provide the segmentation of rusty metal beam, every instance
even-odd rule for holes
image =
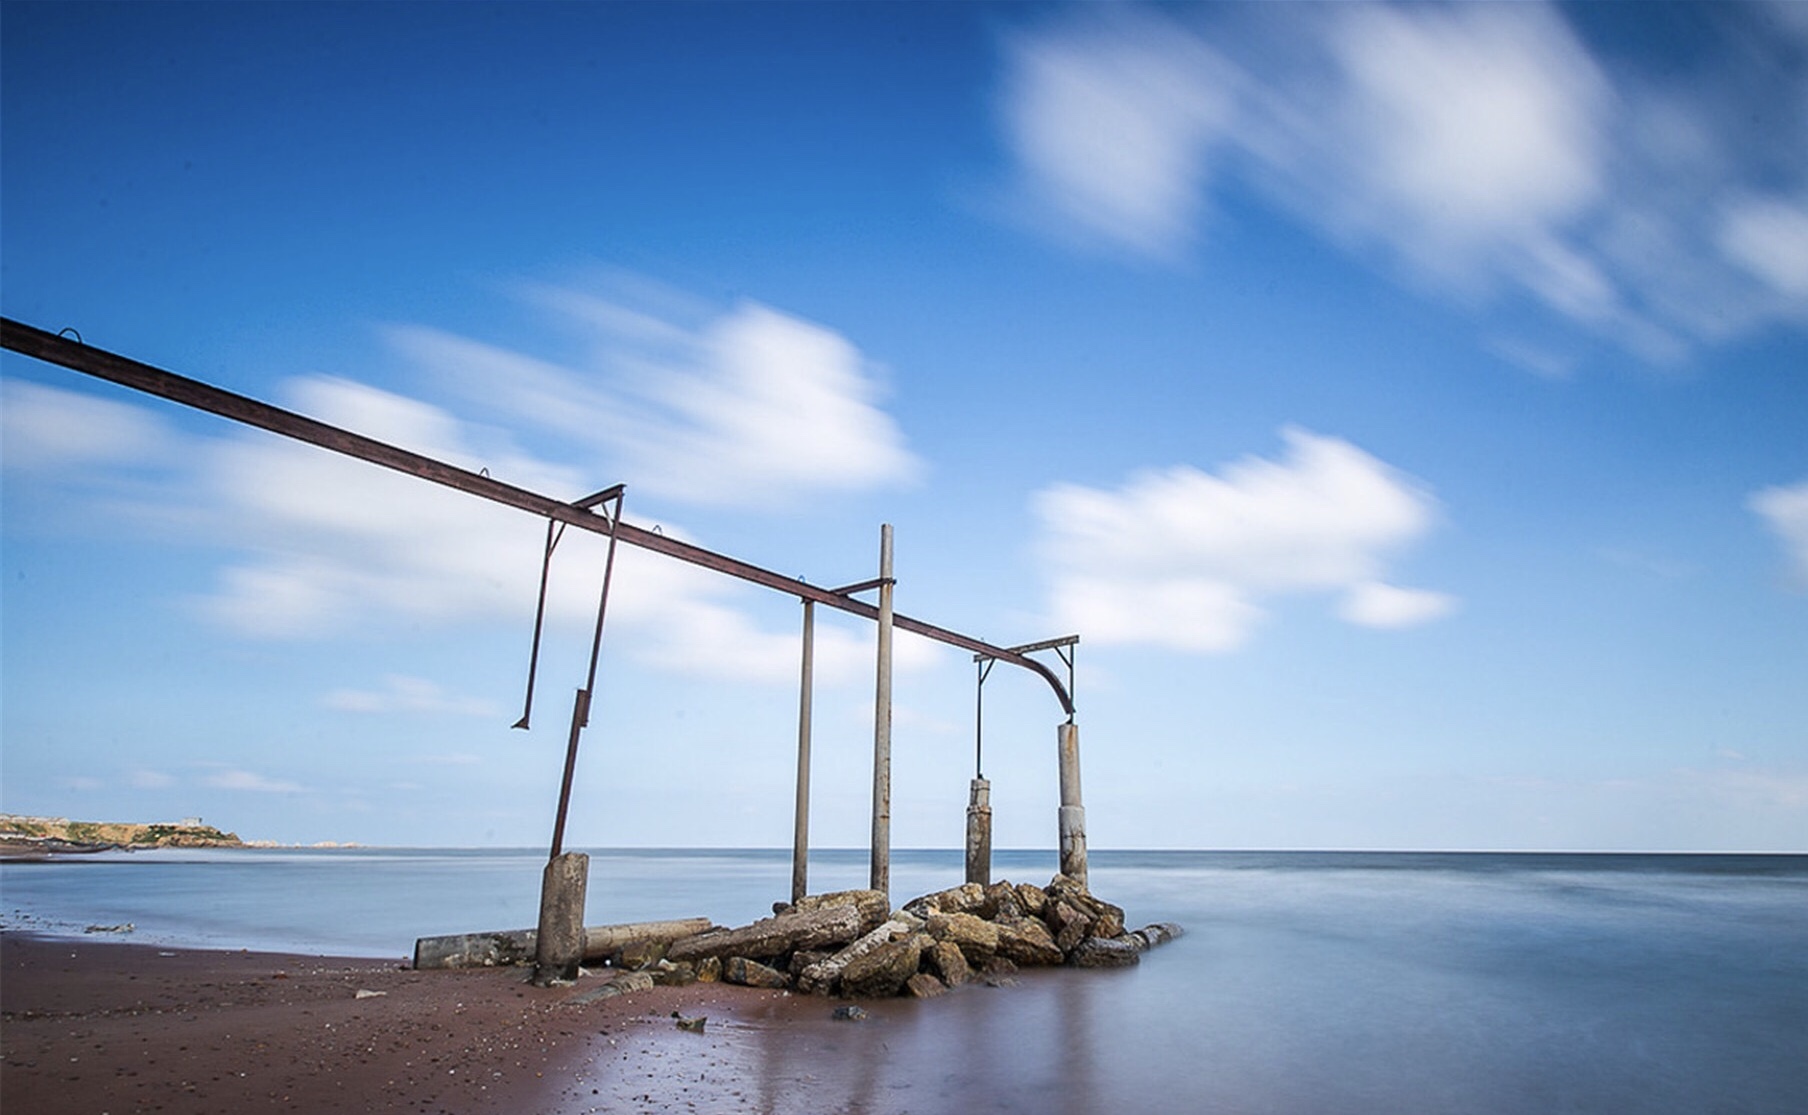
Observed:
[[[822,588],[625,522],[614,524],[578,503],[558,500],[186,377],[7,318],[0,318],[0,347],[53,364],[375,464],[507,506],[599,534],[615,534],[619,541],[877,622],[880,609],[833,590]],[[892,617],[896,628],[1035,672],[1047,682],[1067,716],[1075,714],[1069,690],[1046,665],[1016,652],[901,614]],[[613,488],[590,499],[607,498]]]

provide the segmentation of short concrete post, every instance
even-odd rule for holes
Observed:
[[[1077,725],[1070,722],[1058,726],[1058,752],[1060,795],[1058,819],[1060,872],[1086,887],[1087,883],[1087,856],[1084,809],[1082,800],[1078,749],[1079,741]]]
[[[991,881],[991,855],[992,813],[989,803],[989,780],[977,777],[972,780],[970,804],[967,811],[965,882],[989,885]]]
[[[584,956],[586,941],[584,918],[587,888],[588,857],[585,853],[567,852],[551,858],[544,869],[538,925],[535,946],[535,965],[532,982],[538,986],[575,981]]]

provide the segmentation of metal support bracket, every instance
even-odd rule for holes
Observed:
[[[581,732],[589,723],[600,654],[600,648],[617,547],[625,490],[625,486],[619,484],[571,505],[587,512],[605,503],[613,503],[613,511],[603,513],[609,524],[609,540],[585,685],[576,691],[549,858],[556,860],[561,853]],[[546,554],[547,562],[557,538],[550,534]],[[541,591],[541,610],[544,605],[545,577],[543,572]],[[537,657],[540,622],[537,617],[535,651]],[[532,686],[530,665],[530,683],[528,703],[531,708]]]
[[[1080,637],[1076,634],[1003,649],[1003,653],[1019,658],[1036,652],[1052,649],[1067,669],[1067,686],[1064,693],[1066,710],[1068,714],[1066,722],[1070,724],[1075,720],[1075,709],[1072,698],[1076,683],[1075,660]],[[973,657],[974,663],[989,663],[999,660],[999,655],[982,652],[976,652]],[[982,687],[990,666],[980,672],[979,682]]]

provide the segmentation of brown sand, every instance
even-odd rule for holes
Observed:
[[[859,1100],[858,1068],[835,1054],[839,1039],[864,1025],[831,1021],[832,1001],[714,984],[661,988],[584,1002],[603,980],[586,977],[574,987],[541,989],[526,984],[524,969],[415,972],[401,962],[172,949],[112,942],[51,939],[0,934],[0,1107],[7,1115],[124,1112],[234,1113],[272,1109],[308,1112],[408,1111],[421,1113],[675,1111],[694,1112],[882,1110],[886,1104]],[[792,1069],[779,1079],[760,1064],[777,1041]],[[672,1012],[709,1018],[702,1034],[679,1030]]]

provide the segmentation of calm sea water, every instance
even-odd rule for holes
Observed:
[[[992,1109],[1032,1112],[1180,1111],[1302,1113],[1789,1113],[1808,1112],[1808,856],[1093,852],[1093,891],[1125,907],[1131,922],[1179,921],[1189,933],[1128,971],[1029,973],[1011,990],[974,989],[927,1004],[883,1004],[872,1026],[845,1028],[850,1052],[874,1066],[852,1108],[952,1112],[978,1087]],[[87,925],[135,923],[134,941],[402,958],[417,936],[533,925],[543,852],[522,850],[142,852],[0,866],[0,912],[8,928],[80,934]],[[789,855],[776,851],[597,851],[592,851],[588,920],[597,923],[701,915],[732,925],[762,916],[789,891]],[[894,900],[959,883],[960,853],[894,851]],[[865,885],[864,852],[815,852],[813,891]],[[1046,883],[1053,853],[997,853],[996,875]],[[784,1061],[783,1037],[753,1059],[764,1071]]]

